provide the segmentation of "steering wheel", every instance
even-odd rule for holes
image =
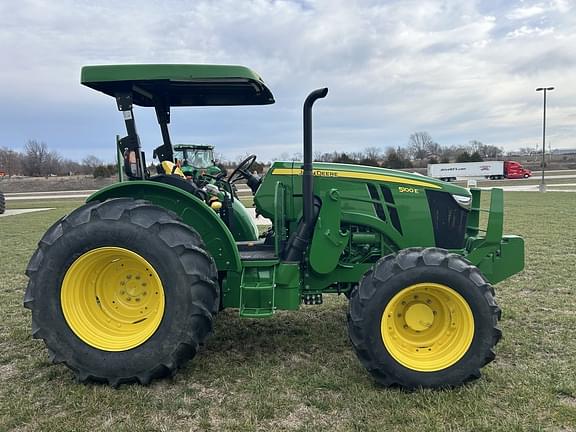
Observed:
[[[253,165],[257,157],[254,153],[242,161],[238,165],[230,175],[228,178],[228,183],[233,184],[242,179],[247,179],[251,177],[250,169]]]

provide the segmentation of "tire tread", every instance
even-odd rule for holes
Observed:
[[[91,202],[75,210],[52,225],[38,243],[38,248],[31,258],[25,273],[30,278],[24,297],[24,307],[32,310],[32,337],[43,339],[48,349],[49,359],[54,363],[64,363],[74,372],[77,380],[83,383],[91,381],[105,382],[114,388],[122,384],[135,382],[146,385],[154,379],[173,375],[185,362],[194,357],[199,347],[212,331],[214,317],[218,310],[220,294],[216,267],[212,258],[206,251],[203,241],[198,233],[180,220],[176,214],[166,209],[155,206],[146,201],[127,198],[118,198],[100,202]],[[50,329],[41,327],[35,318],[42,305],[35,303],[35,294],[41,285],[35,276],[46,263],[49,248],[70,230],[98,220],[112,220],[133,223],[152,232],[159,233],[159,238],[163,240],[166,246],[181,251],[177,255],[189,283],[201,286],[204,294],[203,299],[194,301],[190,316],[194,316],[195,328],[188,328],[182,332],[183,336],[173,352],[148,370],[129,376],[96,376],[89,371],[75,368],[70,361],[72,353],[60,353],[52,347]]]
[[[485,353],[483,367],[495,359],[493,348],[502,337],[502,332],[497,326],[501,316],[501,311],[494,299],[494,289],[478,269],[463,257],[443,249],[431,247],[432,248],[410,248],[402,250],[396,254],[391,254],[381,258],[364,276],[356,289],[351,293],[347,316],[349,335],[350,340],[356,354],[361,363],[372,375],[379,384],[385,386],[401,385],[399,386],[407,387],[393,377],[385,373],[367,349],[367,338],[369,337],[363,329],[363,311],[366,305],[372,302],[379,284],[384,284],[390,279],[405,271],[420,265],[447,267],[465,275],[476,285],[489,305],[492,315],[492,348]],[[474,369],[460,382],[451,385],[458,385],[478,379],[481,375],[480,369]]]

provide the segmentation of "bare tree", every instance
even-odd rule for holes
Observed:
[[[82,165],[83,165],[90,169],[90,172],[94,170],[96,167],[101,166],[103,165],[103,161],[97,157],[93,155],[89,155],[82,159]]]
[[[385,154],[386,158],[381,166],[394,169],[404,168],[408,168],[412,167],[408,152],[404,149],[400,147],[395,148],[391,147],[386,149]]]
[[[470,140],[469,143],[469,147],[468,151],[469,153],[473,153],[476,152],[481,153],[484,146],[484,145],[481,141],[477,140]]]
[[[56,151],[51,151],[47,154],[46,158],[44,170],[44,175],[55,175],[62,174],[61,166],[62,158]]]
[[[427,157],[438,157],[442,152],[442,146],[436,142],[432,141],[431,141],[427,144],[426,149],[428,153]]]
[[[410,135],[409,139],[408,148],[411,155],[415,160],[422,160],[426,159],[429,154],[429,150],[434,142],[432,138],[429,133],[422,131],[424,132],[416,132]]]
[[[359,162],[363,165],[379,166],[380,162],[382,158],[381,151],[378,147],[367,147],[364,151]]]
[[[86,171],[84,166],[77,162],[69,159],[62,159],[60,165],[60,170],[62,174],[68,175],[79,174],[81,173],[86,174]]]
[[[49,152],[46,143],[33,140],[29,140],[25,145],[24,149],[23,168],[24,174],[28,176],[41,176],[46,174],[46,163]]]
[[[2,147],[0,150],[0,170],[2,170],[10,177],[17,174],[21,174],[22,164],[22,156],[20,153],[6,147]]]

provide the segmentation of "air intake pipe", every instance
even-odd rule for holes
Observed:
[[[322,88],[313,91],[308,95],[304,103],[303,110],[303,188],[303,217],[305,225],[311,227],[313,223],[314,214],[313,180],[312,163],[312,107],[316,100],[326,97],[329,88]]]
[[[303,138],[304,156],[302,185],[303,193],[303,216],[295,233],[293,233],[288,241],[284,256],[284,260],[290,262],[300,262],[302,259],[311,239],[316,219],[318,215],[321,204],[319,200],[314,200],[313,189],[312,152],[312,106],[317,99],[324,98],[328,92],[328,88],[322,88],[314,91],[309,94],[304,103],[303,112]]]

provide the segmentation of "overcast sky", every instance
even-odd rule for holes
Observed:
[[[534,92],[537,86],[556,86],[548,98],[548,140],[553,148],[576,147],[576,2],[572,0],[533,1],[469,0],[440,1],[426,0],[375,1],[334,0],[273,1],[269,0],[175,0],[155,1],[133,0],[22,0],[0,2],[0,146],[21,150],[28,138],[43,141],[66,157],[78,160],[91,153],[107,161],[114,158],[114,135],[126,133],[113,99],[78,84],[82,64],[152,63],[244,64],[259,73],[275,95],[277,104],[257,107],[181,108],[173,110],[171,129],[174,143],[213,143],[229,160],[251,151],[265,161],[285,153],[299,152],[302,144],[301,105],[307,93],[316,87],[329,86],[329,96],[314,106],[314,145],[320,151],[351,151],[373,146],[382,147],[406,145],[411,132],[426,131],[441,145],[464,144],[473,139],[510,149],[541,145],[542,117],[542,93]],[[160,134],[152,110],[141,108],[136,111],[137,126],[147,152],[160,143]]]

